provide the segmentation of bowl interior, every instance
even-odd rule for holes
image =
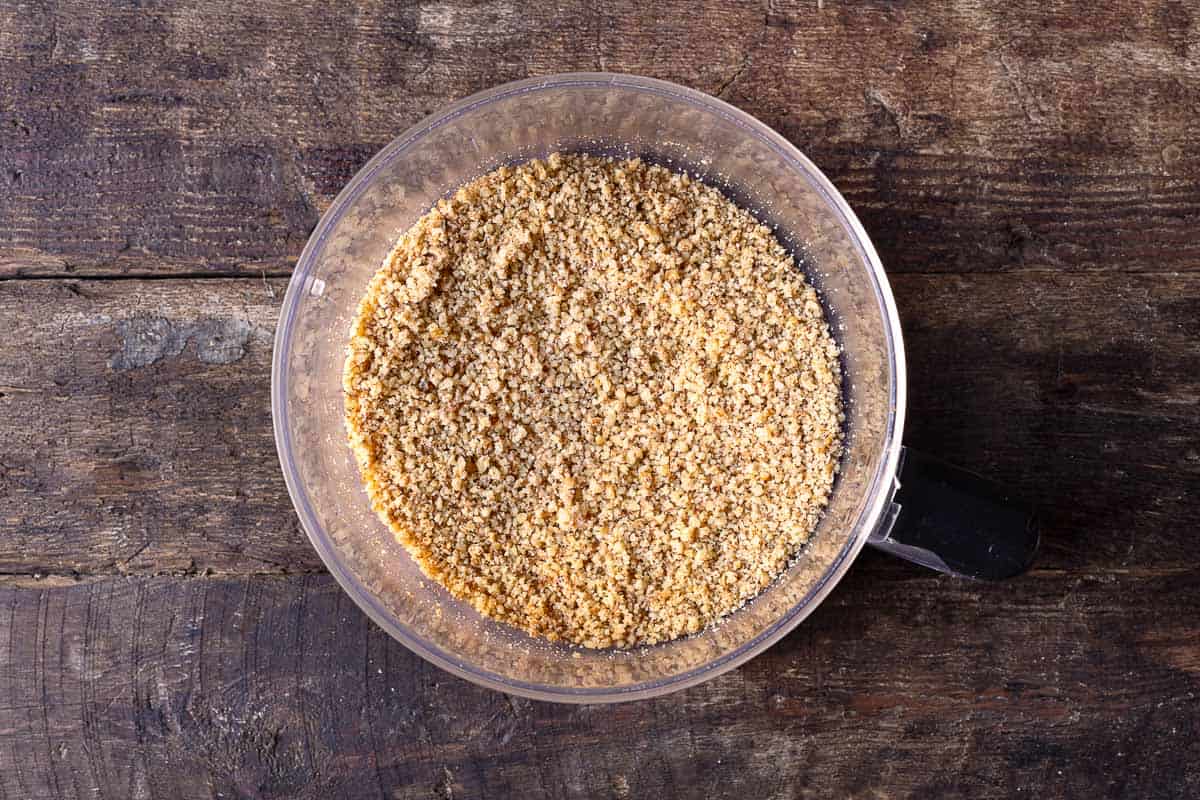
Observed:
[[[285,299],[276,340],[272,397],[277,443],[289,489],[303,525],[328,567],[354,599],[387,631],[420,654],[455,673],[488,686],[536,698],[585,702],[639,698],[686,686],[741,663],[793,628],[835,584],[877,523],[892,486],[903,405],[903,355],[891,297],[874,252],[849,208],[816,168],[773,132],[723,102],[671,84],[629,76],[571,75],[507,85],[451,106],[404,133],[364,167],[325,214],[302,256]],[[631,651],[591,651],[545,642],[483,617],[427,579],[370,509],[343,426],[341,375],[347,337],[358,300],[397,237],[442,196],[496,166],[545,155],[558,150],[637,156],[692,174],[716,186],[767,223],[793,252],[821,296],[844,355],[848,446],[829,508],[806,549],[767,591],[717,625],[693,637]]]

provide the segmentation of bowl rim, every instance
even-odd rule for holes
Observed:
[[[339,585],[375,623],[417,655],[456,676],[491,689],[537,700],[572,703],[603,703],[646,699],[690,687],[737,667],[769,648],[803,621],[836,586],[880,523],[892,498],[906,411],[906,364],[900,322],[888,279],[872,242],[847,201],[815,164],[780,134],[753,117],[717,97],[671,82],[634,75],[598,72],[572,72],[509,82],[471,95],[439,109],[402,132],[370,159],[341,190],[319,221],[299,257],[281,306],[272,355],[271,404],[275,444],[288,492],[306,535]],[[346,567],[316,517],[295,465],[287,406],[288,374],[286,358],[291,346],[295,313],[304,295],[314,287],[311,273],[328,237],[349,207],[378,172],[428,133],[471,110],[514,95],[571,87],[590,88],[618,87],[679,99],[718,115],[760,140],[807,178],[847,228],[871,274],[876,300],[884,317],[890,375],[890,411],[883,456],[869,486],[870,501],[853,536],[849,536],[834,560],[807,594],[753,639],[712,661],[671,676],[622,686],[566,688],[513,680],[469,664],[416,635],[391,617],[387,610]]]

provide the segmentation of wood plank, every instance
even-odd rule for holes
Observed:
[[[0,411],[9,422],[0,446],[0,570],[12,576],[211,571],[238,572],[319,571],[321,565],[298,526],[283,485],[273,443],[268,395],[272,335],[285,281],[260,279],[151,281],[0,281],[0,343]],[[1003,481],[1042,506],[1046,522],[1042,568],[1082,570],[1155,570],[1194,563],[1192,524],[1200,515],[1200,413],[1200,275],[1090,273],[1073,275],[1024,273],[967,275],[905,274],[892,276],[906,332],[911,372],[908,443]]]
[[[569,707],[510,698],[451,677],[411,654],[368,621],[327,576],[174,579],[118,577],[70,588],[0,589],[0,795],[33,799],[79,797],[201,798],[654,797],[941,797],[1008,798],[1025,793],[1063,797],[1193,797],[1200,791],[1200,601],[1195,570],[1160,577],[1035,575],[1004,586],[972,584],[927,574],[905,580],[879,580],[868,558],[796,633],[740,669],[678,694],[632,705]]]
[[[10,334],[0,345],[0,403],[6,422],[0,459],[0,518],[5,532],[0,572],[33,573],[316,569],[319,565],[290,508],[274,448],[269,401],[270,356],[277,310],[287,283],[278,279],[171,281],[0,282],[0,318]]]
[[[1200,283],[1195,276],[1142,275],[1117,278],[1046,273],[1016,276],[895,276],[893,282],[903,323],[910,368],[910,410],[905,442],[1008,484],[1038,505],[1045,524],[1041,566],[1070,569],[1133,568],[1188,562],[1193,516],[1200,511],[1200,328]]]
[[[1192,133],[1200,101],[1195,12],[1176,0],[1121,0],[1103,5],[1063,0],[1005,3],[854,3],[777,0],[764,4],[683,1],[464,5],[443,0],[426,4],[283,2],[162,7],[115,7],[92,0],[39,1],[0,8],[0,275],[286,274],[323,208],[365,160],[404,128],[452,99],[503,81],[570,70],[605,69],[668,78],[723,96],[780,130],[825,168],[861,213],[888,264],[896,271],[1002,271],[1046,267],[1068,270],[1197,270],[1200,244],[1192,234],[1200,217],[1200,143]]]

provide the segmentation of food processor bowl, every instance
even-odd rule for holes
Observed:
[[[879,258],[849,205],[819,170],[780,135],[736,108],[705,94],[666,82],[633,76],[581,73],[518,81],[476,94],[439,111],[401,134],[363,167],[326,211],[297,264],[279,316],[272,371],[272,403],[276,440],[287,486],[304,528],[326,565],[348,594],[387,632],[421,656],[456,675],[498,690],[546,701],[603,702],[647,698],[699,683],[749,660],[797,626],[836,585],[867,541],[945,571],[971,573],[954,562],[954,547],[938,549],[925,540],[898,541],[890,533],[901,510],[894,498],[901,461],[906,388],[904,351],[896,308]],[[371,508],[345,431],[341,377],[349,333],[359,300],[398,237],[435,203],[463,184],[504,164],[545,156],[558,150],[640,158],[682,171],[715,186],[773,230],[817,290],[842,353],[846,448],[829,504],[810,540],[787,570],[754,600],[696,635],[651,646],[622,650],[593,650],[548,642],[483,616],[425,576]],[[946,534],[946,520],[922,516],[927,534]],[[931,465],[922,459],[916,480],[924,484]]]

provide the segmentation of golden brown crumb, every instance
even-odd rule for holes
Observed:
[[[837,353],[816,294],[771,232],[712,188],[658,166],[578,155],[558,155],[484,175],[441,202],[401,237],[360,303],[344,374],[348,430],[372,504],[428,575],[481,612],[544,637],[594,647],[647,645],[698,631],[763,590],[805,543],[828,499],[841,450],[840,374]]]

